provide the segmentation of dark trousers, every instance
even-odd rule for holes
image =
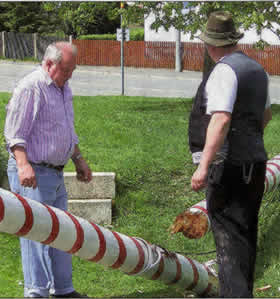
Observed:
[[[256,163],[253,167],[249,184],[245,184],[244,175],[249,175],[250,165],[243,166],[235,166],[225,161],[218,165],[212,165],[209,170],[208,184],[206,196],[207,202],[207,208],[216,245],[217,255],[217,260],[219,267],[218,275],[219,277],[219,293],[220,297],[253,297],[253,288],[257,241],[258,219],[258,214],[264,190],[264,184],[266,168],[266,162]]]

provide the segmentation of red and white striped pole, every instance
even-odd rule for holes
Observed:
[[[175,233],[182,232],[186,237],[191,239],[196,238],[200,238],[204,236],[209,230],[210,232],[211,225],[206,205],[206,200],[204,199],[194,205],[184,212],[178,215],[170,229],[171,233]],[[267,161],[265,182],[265,186],[264,193],[273,191],[279,185],[280,181],[280,155],[277,155],[271,159]]]
[[[279,185],[280,181],[280,155],[278,155],[267,161],[266,172],[265,184],[265,188],[264,193],[273,191]]]
[[[113,231],[108,230],[94,223],[73,215],[68,212],[57,209],[18,195],[0,188],[0,231],[19,236],[42,243],[80,257],[89,261],[95,262],[114,269],[118,269],[129,275],[138,275],[153,280],[159,280],[167,284],[193,291],[199,295],[208,296],[217,296],[218,281],[207,266],[182,255],[170,252],[156,245],[152,245],[142,239],[134,237],[129,237]]]

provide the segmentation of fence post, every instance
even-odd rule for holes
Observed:
[[[34,33],[33,36],[33,40],[34,54],[34,58],[37,59],[38,58],[37,47],[37,33]]]
[[[5,43],[5,32],[4,30],[1,34],[2,38],[2,54],[4,58],[6,57],[5,54],[5,46],[6,48]]]
[[[176,40],[175,57],[175,68],[176,72],[181,72],[182,70],[181,52],[181,31],[178,29],[176,29]]]
[[[72,35],[69,35],[69,41],[72,45]]]

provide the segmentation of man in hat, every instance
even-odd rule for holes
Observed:
[[[218,11],[211,14],[208,20],[206,30],[199,36],[204,42],[210,56],[216,63],[214,67],[204,79],[198,89],[190,117],[189,130],[189,141],[194,163],[199,164],[191,179],[191,186],[194,191],[198,191],[207,185],[206,194],[207,206],[216,245],[219,270],[220,297],[252,297],[256,254],[258,214],[264,190],[264,185],[267,157],[263,140],[263,130],[271,118],[270,103],[268,93],[268,77],[261,65],[237,49],[237,43],[244,35],[236,30],[231,14],[227,12]]]

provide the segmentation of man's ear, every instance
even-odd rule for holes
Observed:
[[[48,59],[46,62],[47,71],[51,70],[50,69],[53,65],[54,64],[53,61],[52,61]]]

